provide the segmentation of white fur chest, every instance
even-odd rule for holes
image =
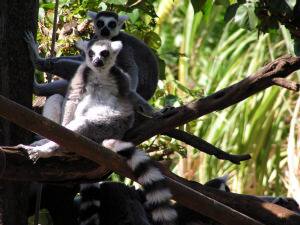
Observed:
[[[118,87],[116,82],[110,74],[97,74],[93,72],[90,72],[87,82],[85,95],[78,105],[75,113],[75,117],[84,115],[90,117],[100,117],[102,118],[114,116],[127,116],[133,112],[132,106],[127,99],[120,98],[118,94]]]

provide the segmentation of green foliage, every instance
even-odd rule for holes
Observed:
[[[251,30],[257,29],[264,33],[269,32],[273,32],[279,28],[279,24],[285,25],[290,31],[295,42],[295,44],[300,37],[298,30],[300,30],[299,16],[300,10],[300,0],[272,0],[274,1],[266,0],[252,0],[248,1],[239,1],[229,6],[226,13],[225,17],[226,21],[233,20],[239,27]],[[295,53],[299,52],[298,45],[295,45]]]
[[[160,55],[166,60],[166,82],[160,86],[153,100],[156,106],[167,104],[180,105],[216,91],[226,87],[242,79],[247,75],[255,72],[267,62],[285,53],[284,43],[281,36],[277,34],[271,34],[261,35],[258,40],[257,32],[251,32],[238,28],[236,21],[232,20],[227,24],[223,20],[224,8],[214,8],[205,20],[201,13],[192,14],[188,4],[179,4],[173,14],[164,23],[160,33],[163,41],[160,50]],[[219,147],[234,154],[250,153],[253,158],[249,161],[237,166],[231,163],[219,160],[214,157],[201,153],[186,145],[185,154],[189,157],[185,160],[178,156],[174,161],[174,171],[189,178],[203,182],[214,177],[228,174],[232,176],[231,185],[234,191],[241,192],[263,194],[284,194],[286,190],[284,189],[285,151],[284,143],[288,133],[288,124],[284,121],[290,109],[288,93],[284,90],[277,88],[272,88],[245,101],[229,108],[206,116],[179,128],[194,134]],[[242,16],[249,17],[255,15],[254,7],[241,1],[230,5],[236,7],[233,16],[239,7],[245,10]],[[160,145],[167,146],[175,140],[159,137]],[[181,143],[172,147],[176,152],[183,143]],[[247,12],[251,8],[251,13]]]
[[[203,10],[205,5],[206,3],[207,5],[207,0],[191,0],[192,6],[193,4],[194,12],[197,13],[201,11],[199,10]]]

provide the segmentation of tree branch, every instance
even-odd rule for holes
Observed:
[[[197,149],[210,155],[214,155],[215,157],[219,159],[228,160],[236,164],[240,164],[241,161],[244,161],[249,159],[252,157],[248,154],[244,155],[235,155],[227,153],[205,141],[205,140],[199,138],[186,132],[177,129],[173,129],[164,133],[164,134],[181,141],[186,143]]]
[[[287,56],[283,56],[268,64],[255,74],[248,77],[239,82],[221,90],[213,94],[175,109],[178,112],[168,118],[160,119],[148,119],[142,124],[128,132],[125,139],[132,140],[136,145],[142,142],[157,134],[165,133],[177,127],[187,123],[211,112],[221,110],[244,100],[250,96],[268,88],[274,85],[274,78],[284,78],[296,70],[300,69],[300,57]]]

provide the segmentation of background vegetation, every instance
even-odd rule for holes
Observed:
[[[300,4],[295,1],[272,1],[278,6],[265,9],[269,1],[241,1],[211,0],[207,1],[169,0],[147,0],[143,1],[129,0],[59,0],[59,16],[56,46],[56,56],[75,54],[74,42],[83,37],[88,38],[93,32],[86,19],[86,10],[111,10],[126,14],[131,18],[126,24],[126,31],[144,40],[156,53],[160,57],[161,75],[158,90],[151,101],[157,107],[168,105],[176,106],[208,94],[232,84],[257,71],[263,65],[284,54],[297,52],[298,40],[291,27],[279,25],[280,19],[287,17],[293,22],[294,16],[300,12]],[[230,175],[229,184],[234,192],[263,195],[287,195],[290,188],[288,169],[287,147],[292,145],[299,135],[297,124],[290,129],[290,124],[298,95],[281,88],[273,87],[225,110],[211,114],[180,128],[201,137],[212,144],[231,153],[251,153],[252,159],[237,166],[229,162],[218,160],[172,139],[162,136],[153,138],[144,144],[152,152],[156,152],[154,157],[170,159],[173,171],[184,177],[198,181],[202,183],[212,178],[226,174]],[[42,53],[50,53],[52,25],[55,5],[53,1],[40,0],[38,39]],[[291,148],[295,149],[299,147],[297,143]],[[287,142],[291,131],[295,131]],[[285,16],[278,17],[278,12]],[[299,162],[299,157],[293,159]]]

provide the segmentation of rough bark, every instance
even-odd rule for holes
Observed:
[[[27,56],[28,54],[26,46],[23,40],[23,35],[25,30],[30,30],[34,32],[37,19],[37,0],[26,0],[22,1],[16,0],[1,0],[0,3],[0,86],[0,93],[17,102],[25,106],[30,108],[32,103],[32,79],[33,69]],[[0,180],[0,224],[11,225],[20,225],[27,224],[26,212],[27,192],[28,187],[27,183],[15,182]],[[7,121],[0,119],[0,143],[5,144],[14,144],[22,142],[27,143],[30,141],[31,135],[29,132]]]

